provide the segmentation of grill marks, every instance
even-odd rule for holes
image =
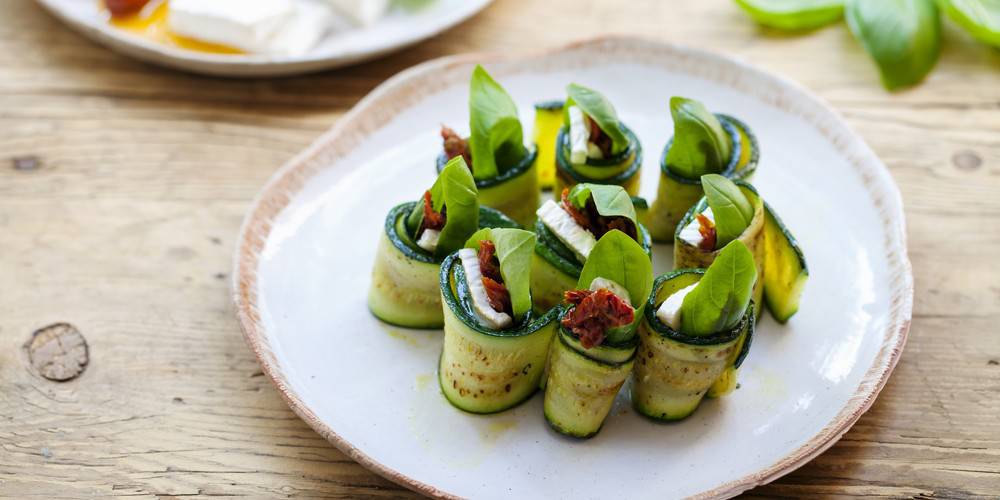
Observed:
[[[574,290],[565,292],[564,297],[566,301],[575,306],[565,314],[561,322],[562,326],[579,338],[584,348],[588,349],[601,344],[604,340],[609,329],[630,325],[634,320],[634,310],[631,305],[607,289],[602,288],[596,291],[586,290]]]

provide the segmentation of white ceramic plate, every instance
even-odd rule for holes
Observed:
[[[493,0],[431,0],[427,6],[415,12],[404,12],[396,8],[386,17],[370,28],[345,31],[329,35],[307,54],[297,57],[258,55],[224,55],[204,53],[167,46],[136,36],[108,24],[97,0],[36,0],[39,4],[78,32],[118,52],[148,62],[178,69],[212,75],[235,77],[258,77],[290,75],[335,68],[370,59],[405,47],[435,35],[463,21],[487,6]]]
[[[429,495],[472,497],[626,498],[733,495],[786,474],[831,446],[872,403],[900,356],[911,316],[912,278],[906,252],[901,198],[887,170],[860,138],[828,106],[795,84],[726,58],[701,51],[628,38],[608,38],[526,56],[469,55],[432,61],[401,73],[376,89],[311,147],[282,168],[261,193],[245,221],[235,265],[235,301],[247,341],[292,408],[317,431],[363,465],[399,483]],[[411,331],[384,325],[368,314],[365,299],[377,240],[388,208],[419,197],[434,178],[433,160],[440,147],[438,126],[467,124],[467,79],[475,62],[483,62],[521,105],[522,118],[530,124],[532,102],[562,96],[566,83],[581,82],[604,92],[646,146],[642,193],[655,194],[659,153],[672,129],[667,103],[671,94],[689,96],[750,123],[764,150],[755,183],[797,236],[809,260],[811,274],[799,314],[783,327],[765,315],[741,375],[741,387],[725,399],[708,401],[688,420],[668,425],[653,423],[631,411],[624,391],[600,434],[587,442],[565,438],[552,432],[543,419],[540,394],[515,409],[493,416],[473,416],[452,408],[439,392],[435,371],[441,343],[440,331]],[[671,269],[670,246],[656,248],[654,265],[658,274]]]

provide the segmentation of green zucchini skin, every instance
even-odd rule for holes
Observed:
[[[469,299],[464,275],[457,254],[451,254],[442,262],[439,285],[444,314],[444,339],[438,370],[440,387],[447,400],[455,407],[471,413],[486,414],[499,412],[513,407],[528,399],[538,390],[544,372],[550,344],[555,333],[561,308],[554,308],[547,313],[537,317],[531,314],[523,320],[524,324],[511,330],[493,331],[480,326],[467,304]]]
[[[418,329],[440,329],[444,324],[439,287],[440,260],[415,245],[402,226],[404,220],[417,202],[408,202],[396,206],[388,213],[377,249],[368,296],[368,306],[373,315],[382,321],[397,326]],[[479,227],[520,227],[516,222],[498,211],[487,207],[480,207]]]
[[[765,281],[765,212],[763,200],[753,186],[743,181],[736,181],[737,185],[754,206],[754,214],[749,225],[738,239],[747,246],[754,258],[758,279],[754,285],[752,298],[755,304],[761,304]],[[674,241],[674,269],[693,268],[708,268],[718,255],[721,250],[705,251],[683,240],[679,236],[684,227],[691,223],[707,206],[707,199],[703,197],[691,207],[675,228]],[[756,308],[758,318],[764,308]]]
[[[536,160],[538,153],[537,146],[533,146],[519,163],[494,178],[476,180],[479,201],[482,205],[499,210],[525,227],[530,227],[535,222],[537,209],[540,204],[540,191]],[[449,159],[443,150],[436,159],[436,168],[439,173],[447,163]]]
[[[563,292],[575,288],[583,267],[578,261],[572,251],[561,242],[540,220],[535,223],[536,242],[532,266],[531,289],[533,308],[537,311],[546,311],[563,301]],[[650,258],[652,254],[652,242],[649,232],[642,223],[637,223],[637,230],[640,245]]]
[[[754,306],[752,301],[738,326],[729,331],[706,337],[693,337],[682,334],[659,321],[655,314],[658,307],[669,295],[697,281],[704,273],[704,269],[681,269],[657,278],[639,329],[640,344],[637,355],[631,395],[634,408],[640,413],[654,420],[667,421],[681,420],[694,412],[708,392],[719,383],[719,390],[735,385],[736,372],[749,351],[755,326]],[[726,394],[717,390],[716,395]]]
[[[677,175],[670,171],[666,161],[673,140],[672,136],[664,148],[660,157],[660,168],[661,172],[656,197],[651,205],[647,219],[650,232],[654,241],[661,243],[672,243],[674,230],[685,214],[704,194],[700,179],[688,179]],[[724,128],[729,134],[733,145],[729,162],[720,174],[730,179],[749,181],[756,170],[760,156],[760,148],[756,137],[747,125],[734,117],[722,114],[715,114]]]
[[[547,421],[553,429],[560,433],[579,438],[590,438],[599,432],[611,409],[618,392],[632,371],[635,358],[637,337],[633,337],[632,342],[618,346],[599,346],[586,351],[572,335],[560,326],[550,349],[545,386],[544,413]]]
[[[809,272],[805,257],[794,237],[770,206],[765,202],[764,244],[765,248],[763,291],[765,303],[774,318],[780,323],[785,323],[798,311],[801,295],[809,276]]]
[[[629,141],[629,148],[620,154],[608,159],[588,159],[586,163],[575,165],[570,162],[566,154],[567,150],[568,132],[567,127],[561,127],[556,140],[556,179],[554,192],[558,196],[564,188],[570,188],[580,183],[612,184],[622,186],[630,196],[637,196],[640,187],[640,183],[643,149],[637,136],[626,126],[622,123],[621,127]]]

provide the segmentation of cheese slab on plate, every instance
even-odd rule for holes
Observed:
[[[433,36],[467,19],[487,6],[493,0],[428,0],[413,10],[387,0],[176,0],[185,13],[180,21],[172,22],[185,35],[149,37],[110,23],[110,15],[100,0],[36,0],[42,7],[82,34],[120,53],[151,63],[197,73],[233,77],[264,77],[300,74],[350,65],[395,51]],[[231,47],[236,50],[200,51],[200,43],[175,43],[199,38],[209,37],[221,48]],[[159,20],[165,30],[170,18],[164,8]],[[274,24],[284,24],[284,29],[275,29]],[[234,15],[234,4],[242,10]],[[153,7],[164,0],[152,0]]]

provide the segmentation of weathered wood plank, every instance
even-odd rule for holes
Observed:
[[[107,51],[66,30],[27,0],[6,0],[0,22],[0,320],[0,497],[37,498],[144,496],[377,498],[410,496],[399,487],[362,469],[309,429],[282,402],[239,337],[227,293],[234,237],[248,202],[275,168],[305,146],[383,79],[427,58],[475,50],[531,50],[610,29],[726,52],[802,83],[834,104],[891,168],[906,201],[911,254],[917,281],[916,313],[906,354],[875,406],[836,446],[800,470],[750,494],[761,497],[858,496],[938,498],[995,497],[1000,488],[1000,338],[995,335],[1000,302],[1000,174],[1000,57],[949,26],[940,66],[923,86],[895,95],[880,90],[875,69],[842,26],[791,37],[755,27],[728,1],[539,2],[504,0],[457,29],[385,59],[314,76],[260,81],[239,81],[186,75],[137,63]],[[30,373],[21,346],[38,327],[70,320],[91,344],[91,363],[80,378],[56,385]],[[38,157],[37,169],[15,170],[14,158]]]

